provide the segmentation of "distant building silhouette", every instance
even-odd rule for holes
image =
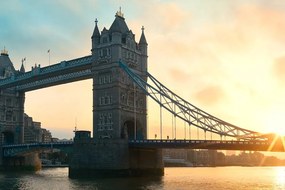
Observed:
[[[43,128],[42,131],[42,142],[53,142],[53,141],[52,138],[53,140],[51,132],[48,130]]]
[[[33,118],[28,116],[27,114],[24,114],[24,143],[29,143],[42,142],[42,133],[41,124],[42,123],[33,121]]]

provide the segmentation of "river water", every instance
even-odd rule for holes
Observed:
[[[0,190],[9,190],[13,189],[30,190],[66,190],[70,189],[75,190],[83,189],[90,190],[110,190],[108,189],[123,190],[143,189],[156,190],[162,189],[171,190],[184,190],[188,189],[195,190],[232,190],[264,190],[285,189],[285,167],[208,167],[182,168],[165,168],[165,176],[158,178],[121,178],[77,180],[68,178],[68,168],[52,168],[46,169],[33,173],[0,173]]]

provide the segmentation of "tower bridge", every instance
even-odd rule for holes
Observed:
[[[115,19],[109,29],[104,28],[100,33],[97,18],[91,39],[92,43],[91,55],[58,63],[45,67],[36,64],[31,71],[25,72],[23,64],[20,70],[15,70],[6,50],[1,53],[0,60],[0,138],[2,155],[0,160],[0,164],[5,164],[10,158],[38,151],[42,149],[67,146],[73,148],[73,154],[69,169],[69,177],[77,177],[85,175],[109,175],[113,174],[124,175],[141,175],[146,174],[163,175],[162,148],[183,148],[247,150],[284,151],[283,139],[277,139],[271,135],[263,134],[236,126],[220,119],[198,108],[179,96],[164,85],[148,72],[148,45],[143,26],[139,42],[135,42],[135,36],[128,27],[123,15],[120,11],[115,14]],[[77,131],[73,142],[66,144],[44,144],[40,143],[30,144],[23,144],[23,123],[25,92],[43,88],[86,79],[93,79],[93,138],[89,131]],[[171,140],[162,138],[162,125],[160,131],[160,139],[147,139],[147,97],[151,98],[157,103],[161,110],[165,109],[176,118],[180,119],[190,126],[198,128],[205,132],[216,134],[221,137],[221,140],[195,140],[191,139]],[[222,140],[222,136],[229,136],[232,140]]]

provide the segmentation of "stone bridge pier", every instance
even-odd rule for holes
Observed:
[[[0,154],[1,152],[0,157],[0,168],[3,164],[3,153],[2,155],[3,151],[1,144],[0,146]]]
[[[108,139],[104,139],[96,140],[90,137],[90,131],[77,131],[74,140],[74,145],[73,156],[70,163],[69,168],[69,177],[72,178],[99,177],[111,177],[134,176],[151,176],[149,175],[162,176],[164,173],[164,168],[162,158],[162,149],[141,149],[129,148],[127,140],[123,139],[112,140]]]

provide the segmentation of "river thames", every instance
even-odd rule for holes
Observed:
[[[158,178],[121,178],[76,180],[68,178],[68,168],[49,168],[33,173],[4,173],[0,173],[0,190],[7,190],[15,189],[26,190],[63,190],[67,189],[77,190],[81,189],[92,190],[110,190],[114,189],[119,190],[147,189],[152,190],[162,189],[171,190],[184,190],[188,189],[195,190],[219,190],[224,189],[231,190],[272,190],[285,189],[285,167],[207,167],[185,168],[181,167],[179,168],[165,168],[165,176]]]

